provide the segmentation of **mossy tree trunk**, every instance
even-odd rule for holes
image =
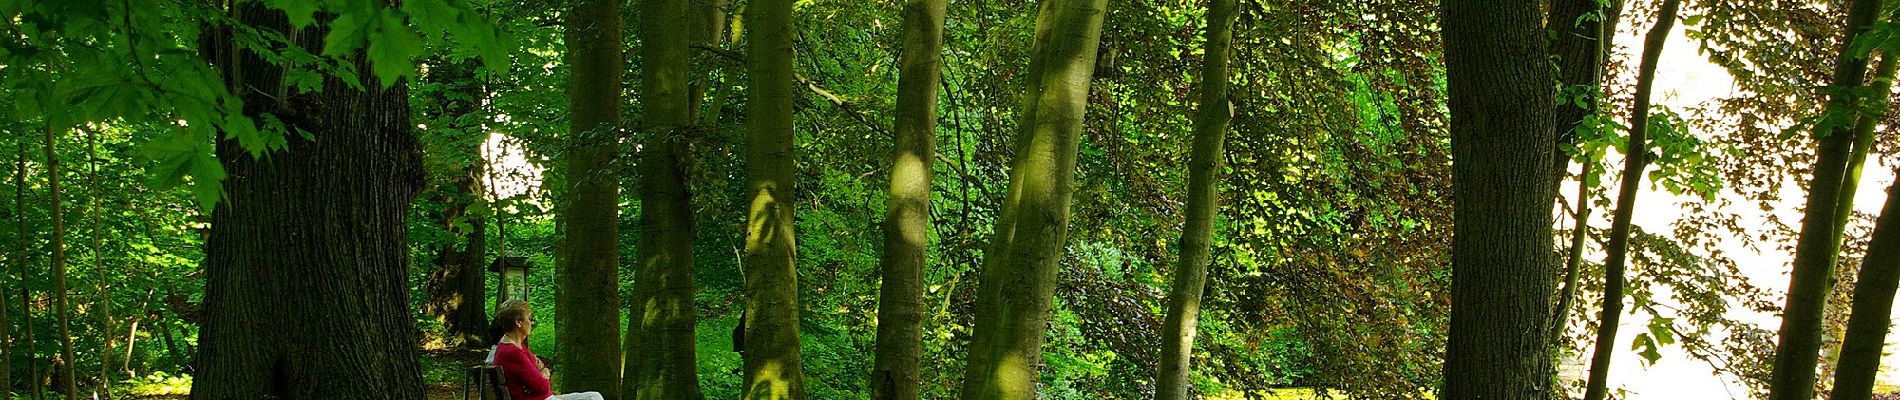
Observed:
[[[938,93],[942,72],[942,37],[946,8],[945,0],[907,0],[904,6],[903,46],[895,123],[895,142],[889,187],[890,197],[884,220],[884,252],[882,256],[875,357],[870,383],[873,400],[914,400],[920,398],[920,369],[924,288],[923,273],[926,266],[929,231]]]
[[[1023,108],[1019,114],[1008,187],[980,273],[974,329],[961,395],[966,400],[1034,400],[1042,349],[1059,265],[1066,242],[1077,153],[1106,5],[1106,0],[1042,0],[1039,5],[1035,44],[1032,51]]]
[[[1886,337],[1890,328],[1890,317],[1896,286],[1900,286],[1900,204],[1900,191],[1889,189],[1889,200],[1883,210],[1874,235],[1859,270],[1847,329],[1837,366],[1831,400],[1867,400],[1871,397]],[[1871,146],[1876,122],[1884,119],[1884,114],[1863,113],[1859,117],[1855,127],[1855,145],[1843,189],[1841,214],[1836,221],[1844,223],[1846,216],[1851,214],[1851,182],[1858,182],[1861,167]],[[1876,68],[1873,86],[1875,96],[1864,110],[1887,110],[1889,94],[1895,79],[1896,63],[1900,58],[1887,53]]]
[[[621,20],[622,0],[578,0],[565,16],[570,107],[569,148],[563,158],[566,187],[560,214],[563,257],[557,262],[556,281],[556,347],[560,350],[558,392],[598,391],[607,398],[617,398],[622,369],[619,284],[619,177],[613,162],[619,150],[623,63]]]
[[[743,374],[742,399],[784,399],[801,400],[806,398],[800,353],[798,279],[795,263],[793,112],[793,0],[761,0],[747,5],[748,43],[747,65],[750,78],[747,123],[746,175],[747,223],[742,259],[746,297],[743,321]]]
[[[1162,345],[1156,398],[1162,400],[1187,400],[1189,396],[1192,351],[1206,278],[1216,214],[1219,208],[1218,186],[1222,165],[1224,140],[1232,109],[1227,96],[1227,57],[1236,10],[1234,0],[1209,0],[1199,109],[1194,116],[1193,146],[1188,169],[1187,211],[1179,247],[1180,257],[1174,272],[1167,313],[1161,333]]]
[[[683,167],[693,128],[691,90],[688,85],[690,9],[688,0],[645,0],[642,12],[643,98],[646,136],[639,165],[640,229],[634,290],[624,347],[627,368],[622,385],[622,398],[648,400],[703,399],[697,377],[693,275],[695,227]]]

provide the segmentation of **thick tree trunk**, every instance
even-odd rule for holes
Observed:
[[[53,231],[51,255],[53,276],[53,287],[61,344],[61,359],[56,365],[63,365],[64,373],[60,374],[60,386],[67,400],[73,400],[78,398],[74,379],[75,359],[70,327],[71,323],[71,307],[68,299],[67,272],[67,256],[65,248],[65,227],[60,180],[61,170],[56,149],[57,131],[50,122],[45,129],[45,148],[48,179],[48,189],[51,197],[49,214],[52,221]]]
[[[27,389],[34,400],[44,398],[38,380],[39,372],[36,361],[33,315],[30,299],[31,295],[27,283],[30,277],[27,257],[29,253],[28,236],[28,227],[25,216],[26,190],[25,170],[27,165],[27,147],[24,139],[18,146],[17,170],[15,176],[15,214],[19,216],[16,222],[19,242],[17,244],[15,262],[18,269],[18,281],[22,308],[21,323],[23,327],[23,346],[18,346],[27,349],[25,359],[29,376]]]
[[[1813,398],[1817,359],[1822,340],[1826,300],[1834,283],[1834,271],[1843,230],[1837,219],[1840,192],[1852,143],[1852,124],[1824,121],[1817,126],[1815,136],[1819,143],[1794,262],[1769,387],[1769,400],[1808,400]],[[1872,23],[1879,10],[1881,0],[1854,0],[1849,11],[1831,85],[1837,87],[1859,86],[1863,83],[1867,70],[1867,58],[1853,56],[1846,50],[1861,31]],[[1853,110],[1854,97],[1837,95],[1829,99],[1827,110]]]
[[[99,176],[99,161],[97,153],[97,132],[88,130],[86,134],[87,153],[89,168],[89,217],[91,225],[90,239],[92,260],[99,279],[96,283],[96,293],[100,316],[103,347],[100,353],[100,366],[96,390],[104,398],[111,398],[110,356],[115,345],[113,333],[112,308],[109,287],[107,283],[108,274],[102,250],[102,239]]]
[[[1890,189],[1888,203],[1884,208],[1866,256],[1860,267],[1847,330],[1836,369],[1832,400],[1870,400],[1889,326],[1896,286],[1900,284],[1900,204],[1900,190]],[[1900,58],[1893,54],[1886,54],[1876,69],[1874,86],[1876,98],[1868,109],[1887,110],[1888,97],[1895,78],[1896,63]],[[1862,113],[1855,127],[1856,143],[1855,155],[1864,162],[1867,147],[1871,147],[1874,126],[1884,115]],[[1848,180],[1858,180],[1861,165],[1850,163]],[[1843,193],[1843,204],[1851,195]],[[1844,183],[1843,191],[1853,190]]]
[[[443,324],[447,345],[474,348],[487,348],[487,327],[485,267],[486,263],[486,218],[470,214],[470,209],[480,203],[486,190],[481,178],[485,176],[485,162],[477,158],[446,179],[454,191],[438,191],[440,198],[448,204],[443,211],[433,216],[455,240],[434,247],[434,267],[427,278],[425,291],[428,298],[423,311]],[[464,137],[453,142],[464,146],[450,151],[462,154],[478,154],[484,135],[478,118],[467,118],[473,123],[462,123],[466,117],[478,114],[483,95],[480,85],[473,82],[477,66],[472,59],[458,62],[438,62],[424,79],[456,88],[458,96],[445,101],[433,119],[450,123],[444,127],[462,131]]]
[[[1604,294],[1599,321],[1599,329],[1586,386],[1585,400],[1603,400],[1607,394],[1607,376],[1613,354],[1620,350],[1616,338],[1624,305],[1625,274],[1630,233],[1637,194],[1642,182],[1649,157],[1647,139],[1650,99],[1657,62],[1666,40],[1673,27],[1680,4],[1680,0],[1665,0],[1660,9],[1657,22],[1646,35],[1634,96],[1635,100],[1630,112],[1630,135],[1626,143],[1624,163],[1617,201],[1617,207],[1614,211],[1606,250]]]
[[[639,165],[640,227],[634,292],[624,348],[628,370],[622,384],[622,398],[646,400],[703,399],[697,376],[693,274],[695,227],[683,168],[692,126],[692,94],[688,84],[689,54],[689,5],[687,0],[646,0],[642,12],[643,94],[646,140]]]
[[[217,41],[207,58],[219,64],[252,113],[270,111],[292,128],[312,133],[314,142],[290,134],[287,148],[256,159],[233,140],[219,140],[215,151],[230,176],[223,183],[224,197],[212,214],[206,249],[205,295],[192,398],[197,400],[278,399],[415,399],[423,397],[415,327],[409,307],[407,216],[423,178],[419,143],[412,131],[405,83],[387,86],[366,77],[360,91],[336,77],[327,77],[321,91],[271,98],[273,91],[251,89],[284,87],[282,67],[234,44],[228,30],[208,39]],[[235,16],[240,23],[274,32],[292,31],[283,14],[254,3],[239,6]],[[288,36],[306,48],[320,48],[322,33],[305,32]],[[355,59],[356,70],[369,70],[360,53]]]
[[[931,204],[931,188],[935,155],[935,130],[941,74],[942,35],[945,22],[946,2],[942,0],[908,0],[904,6],[904,37],[896,113],[892,171],[889,185],[890,197],[884,223],[884,247],[879,294],[876,351],[870,382],[873,400],[914,400],[920,398],[920,369],[924,289],[923,272],[926,266]]]
[[[746,399],[806,399],[800,356],[798,278],[795,266],[793,109],[793,50],[792,0],[764,0],[748,4],[748,65],[750,79],[748,109],[748,146],[746,150],[747,194],[747,227],[742,262],[745,272],[745,301],[742,396]]]
[[[1191,357],[1209,261],[1215,216],[1219,208],[1218,184],[1222,167],[1224,139],[1231,110],[1227,95],[1227,55],[1236,11],[1234,0],[1209,0],[1200,105],[1195,117],[1193,148],[1190,156],[1186,217],[1179,247],[1180,258],[1175,270],[1166,318],[1160,334],[1162,342],[1156,400],[1185,400],[1189,398]]]
[[[613,165],[618,148],[623,67],[620,0],[578,0],[566,17],[567,56],[571,71],[569,86],[571,148],[565,156],[567,186],[560,215],[565,257],[560,258],[556,273],[557,346],[563,379],[559,381],[561,392],[596,391],[608,398],[619,398],[618,386],[622,370],[619,283],[619,177]]]
[[[1441,8],[1453,154],[1454,218],[1450,331],[1444,368],[1445,386],[1440,398],[1502,400],[1541,399],[1555,396],[1551,350],[1554,344],[1547,333],[1558,268],[1551,239],[1552,210],[1556,189],[1549,172],[1558,158],[1554,156],[1556,131],[1552,102],[1554,77],[1547,59],[1547,46],[1536,1],[1446,0]]]
[[[1066,242],[1077,153],[1105,9],[1106,0],[1042,0],[1040,4],[1035,44],[1032,52],[1023,109],[1019,116],[1010,182],[981,271],[973,337],[961,394],[965,400],[1024,400],[1036,398],[1037,372],[1059,264]]]

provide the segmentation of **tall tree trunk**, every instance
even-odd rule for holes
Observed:
[[[1595,172],[1596,158],[1587,155],[1581,163],[1581,170],[1576,180],[1577,186],[1576,210],[1574,214],[1575,220],[1565,260],[1562,285],[1549,329],[1550,340],[1554,343],[1554,351],[1562,351],[1562,344],[1567,331],[1567,322],[1579,288],[1579,280],[1583,255],[1589,235],[1589,220],[1592,213],[1590,202],[1592,194],[1588,176]]]
[[[1843,230],[1837,219],[1839,200],[1852,140],[1850,117],[1844,123],[1832,118],[1818,124],[1814,135],[1819,143],[1794,262],[1769,387],[1769,400],[1808,400],[1813,398],[1818,353],[1822,343],[1826,299],[1834,283],[1833,271],[1837,260]],[[1854,0],[1850,7],[1831,84],[1835,87],[1858,86],[1863,83],[1867,70],[1866,57],[1854,57],[1847,49],[1862,30],[1873,22],[1880,8],[1881,0]],[[1827,109],[1851,116],[1856,99],[1851,96],[1835,95],[1829,99]]]
[[[1546,331],[1550,320],[1557,268],[1551,235],[1555,182],[1549,175],[1555,158],[1556,123],[1550,102],[1554,94],[1546,41],[1536,1],[1445,0],[1441,9],[1453,156],[1454,218],[1450,330],[1444,367],[1445,386],[1440,399],[1541,399],[1553,396],[1551,350],[1554,345]]]
[[[889,185],[890,196],[884,223],[884,238],[879,295],[876,351],[870,384],[873,400],[915,400],[920,398],[920,369],[924,289],[923,272],[926,267],[930,216],[938,95],[942,73],[942,35],[945,22],[946,2],[942,0],[907,0],[904,6],[904,36],[896,112],[892,170]]]
[[[21,324],[23,328],[23,336],[25,359],[29,376],[27,389],[34,400],[41,400],[43,396],[38,379],[39,371],[36,361],[36,350],[31,295],[28,283],[30,277],[29,264],[26,259],[29,253],[28,236],[28,227],[25,216],[26,190],[25,172],[27,164],[27,146],[23,138],[18,146],[17,170],[15,176],[16,199],[15,210],[18,216],[17,225],[18,240],[15,260],[18,270],[19,293],[22,307]]]
[[[205,293],[192,399],[414,399],[423,397],[415,327],[409,304],[407,217],[423,178],[419,143],[412,131],[406,83],[388,85],[364,77],[359,91],[337,77],[326,77],[322,90],[273,98],[270,91],[251,88],[283,88],[283,67],[237,45],[230,30],[205,38],[216,42],[207,54],[223,71],[252,114],[269,111],[291,128],[311,133],[314,142],[290,134],[286,148],[256,159],[233,140],[218,140],[215,152],[230,176],[222,184],[225,196],[214,210],[205,249]],[[285,16],[258,3],[238,4],[234,17],[239,23],[284,35],[305,49],[322,47],[322,27],[293,34]],[[351,57],[357,71],[370,69],[360,52]]]
[[[1623,309],[1626,264],[1634,206],[1650,156],[1647,143],[1650,100],[1658,59],[1668,36],[1673,27],[1680,4],[1680,0],[1665,0],[1660,9],[1657,22],[1646,35],[1635,91],[1635,100],[1630,112],[1630,135],[1627,141],[1616,209],[1613,214],[1606,252],[1604,292],[1595,349],[1586,385],[1585,400],[1603,400],[1607,394],[1607,376],[1613,354],[1618,350],[1616,336]]]
[[[1022,111],[1019,116],[1009,186],[981,272],[973,335],[961,397],[967,400],[1023,400],[1036,398],[1037,371],[1059,265],[1066,241],[1077,152],[1106,4],[1106,0],[1042,0]]]
[[[745,272],[745,290],[742,397],[746,399],[806,399],[799,340],[799,304],[795,264],[793,109],[793,50],[792,0],[764,0],[748,4],[749,43],[747,62],[750,77],[748,109],[748,146],[746,150],[747,193],[747,230],[742,261]]]
[[[87,152],[89,168],[89,216],[91,224],[91,255],[99,280],[96,284],[96,292],[100,316],[101,338],[103,345],[100,354],[100,367],[96,389],[102,398],[111,399],[111,391],[110,356],[114,347],[112,312],[107,269],[102,250],[102,240],[99,175],[99,159],[97,153],[97,131],[86,130]]]
[[[1832,400],[1867,400],[1871,398],[1885,339],[1888,333],[1896,286],[1900,286],[1900,220],[1900,190],[1890,189],[1888,202],[1883,210],[1867,254],[1860,267],[1847,329],[1836,370]],[[1876,97],[1866,110],[1888,110],[1888,98],[1895,79],[1896,63],[1900,57],[1886,53],[1876,69],[1874,87]],[[1867,148],[1872,147],[1873,127],[1885,115],[1862,113],[1855,127],[1856,147],[1853,153],[1863,161]],[[1857,180],[1860,173],[1859,163],[1850,163],[1847,179]],[[1843,191],[1853,190],[1844,183]],[[1843,199],[1852,197],[1843,192]]]
[[[1232,109],[1227,96],[1227,57],[1236,10],[1234,0],[1210,0],[1208,9],[1200,105],[1195,117],[1193,151],[1190,157],[1186,217],[1179,247],[1180,258],[1175,270],[1166,318],[1161,333],[1162,344],[1156,400],[1187,400],[1189,396],[1191,357],[1209,261],[1215,216],[1219,208],[1218,184],[1221,170],[1224,140]]]
[[[55,126],[49,122],[45,131],[45,148],[48,179],[48,189],[51,195],[49,215],[52,221],[53,229],[51,256],[52,263],[51,267],[54,275],[53,288],[61,345],[61,362],[54,364],[63,366],[64,373],[60,374],[60,386],[67,400],[78,399],[74,378],[75,372],[75,360],[70,327],[71,323],[71,309],[68,297],[65,239],[65,228],[60,181],[61,170],[56,149],[57,138]]]
[[[486,218],[470,214],[470,209],[483,202],[485,161],[476,158],[446,179],[454,191],[438,191],[440,198],[448,204],[442,211],[434,216],[455,241],[440,244],[433,250],[435,268],[431,270],[427,279],[425,312],[444,325],[446,343],[451,346],[486,347],[487,326],[485,273],[486,249]],[[424,79],[453,87],[459,96],[448,97],[433,119],[450,122],[445,127],[465,132],[450,141],[458,144],[449,151],[459,154],[480,154],[480,145],[485,138],[479,118],[468,118],[481,112],[480,103],[485,98],[480,85],[475,83],[475,60],[437,62]]]
[[[683,168],[693,125],[693,93],[689,85],[689,29],[695,25],[689,17],[689,0],[646,0],[642,12],[642,52],[645,59],[642,77],[645,129],[648,133],[639,164],[640,225],[634,293],[624,347],[628,371],[622,383],[622,399],[664,400],[704,398],[698,382],[695,340],[695,313],[693,280],[695,227]]]
[[[572,70],[569,85],[571,150],[565,155],[567,189],[560,214],[565,257],[560,259],[556,273],[557,344],[563,373],[560,392],[597,391],[609,398],[618,398],[622,361],[618,284],[619,250],[618,174],[613,166],[618,150],[623,64],[620,0],[578,0],[566,17],[567,58]]]

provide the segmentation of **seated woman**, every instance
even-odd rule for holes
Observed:
[[[490,327],[491,336],[497,337],[497,343],[489,358],[489,362],[499,368],[511,399],[516,400],[605,400],[598,392],[589,392],[552,395],[548,369],[539,358],[527,349],[526,342],[534,324],[533,312],[526,300],[514,299],[501,304]]]

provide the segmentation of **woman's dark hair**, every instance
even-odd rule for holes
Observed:
[[[532,311],[531,307],[527,301],[520,299],[512,299],[504,302],[499,306],[488,329],[490,344],[498,344],[504,335],[517,329],[522,320],[526,318]]]

